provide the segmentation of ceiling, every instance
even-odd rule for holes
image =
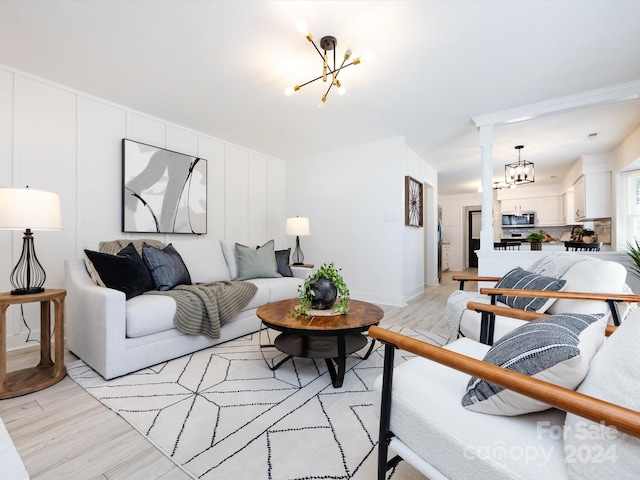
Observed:
[[[404,135],[408,146],[438,171],[440,194],[475,193],[480,183],[479,140],[473,117],[629,82],[640,80],[640,1],[339,1],[298,2],[288,1],[0,1],[0,63],[286,161],[303,161],[306,156],[355,144]],[[558,182],[580,155],[611,150],[640,125],[640,101],[562,115],[496,128],[494,139],[494,179],[504,178],[504,164],[518,159],[514,145],[525,145],[522,157],[536,164],[536,183]],[[332,90],[323,109],[316,108],[325,89],[317,81],[288,98],[283,89],[319,76],[322,63],[311,45],[295,29],[297,19],[304,18],[316,40],[325,35],[336,36],[340,56],[349,42],[356,56],[373,51],[376,61],[350,67],[339,75],[348,92],[340,97]]]

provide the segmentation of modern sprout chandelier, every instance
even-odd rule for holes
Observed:
[[[322,75],[315,78],[304,83],[298,84],[285,90],[285,95],[290,96],[303,87],[320,79],[324,82],[329,82],[329,86],[321,98],[321,106],[326,102],[327,96],[334,85],[340,95],[344,95],[347,91],[338,77],[342,70],[352,65],[357,65],[363,62],[364,58],[356,57],[349,63],[346,62],[351,58],[352,52],[351,48],[347,48],[343,55],[341,64],[337,65],[337,59],[336,50],[338,43],[336,38],[332,36],[325,36],[320,39],[320,49],[316,44],[304,21],[301,20],[297,22],[297,30],[304,35],[307,40],[313,45],[323,62]],[[333,61],[331,66],[329,59],[330,55],[327,53],[333,51]]]

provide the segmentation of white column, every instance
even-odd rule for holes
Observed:
[[[482,188],[481,203],[482,208],[481,219],[480,246],[480,250],[493,250],[493,241],[494,237],[493,226],[493,166],[492,153],[493,131],[493,124],[479,127],[481,155],[481,184]]]

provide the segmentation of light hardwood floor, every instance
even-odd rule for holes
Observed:
[[[191,478],[167,458],[124,420],[92,397],[67,376],[62,381],[46,389],[16,398],[0,400],[0,415],[21,457],[32,480],[54,479],[59,480],[77,479],[81,480],[160,479],[164,480],[185,479]],[[384,306],[383,323],[439,332],[446,338],[448,334],[444,318],[447,297],[459,286],[451,280],[452,272],[445,272],[440,286],[426,287],[424,296],[403,308]],[[38,364],[40,350],[36,347],[8,353],[7,368],[11,371]],[[67,351],[66,362],[74,361],[76,356]],[[475,288],[470,284],[467,290]]]

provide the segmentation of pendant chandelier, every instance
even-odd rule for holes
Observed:
[[[347,91],[338,77],[342,70],[352,65],[358,65],[364,60],[360,57],[355,58],[349,63],[345,63],[351,58],[352,50],[347,48],[342,57],[342,61],[340,65],[337,64],[337,60],[336,51],[338,43],[336,38],[332,36],[325,36],[320,39],[320,48],[316,45],[311,34],[308,30],[305,22],[301,20],[297,24],[297,30],[304,35],[307,40],[311,43],[321,58],[323,63],[321,75],[304,83],[298,84],[293,87],[288,87],[285,91],[285,95],[290,96],[302,88],[302,87],[321,79],[324,83],[329,82],[329,86],[321,98],[321,106],[326,102],[327,96],[334,85],[340,95],[344,95]],[[333,51],[333,61],[331,66],[329,52]]]
[[[534,183],[535,177],[534,164],[526,160],[521,160],[520,153],[524,146],[516,146],[515,149],[518,150],[518,161],[516,162],[505,165],[505,183],[512,186],[530,183]]]

